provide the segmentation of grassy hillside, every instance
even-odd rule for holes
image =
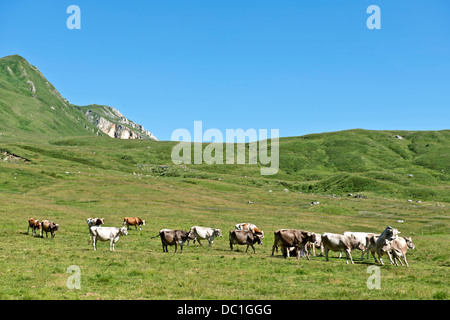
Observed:
[[[18,141],[8,138],[2,138],[1,148],[32,162],[1,162],[0,169],[0,208],[4,229],[0,236],[0,298],[5,299],[417,299],[449,299],[448,265],[450,202],[436,201],[437,196],[448,200],[448,181],[440,170],[414,164],[415,157],[408,151],[411,158],[405,161],[411,171],[393,166],[389,168],[374,167],[376,171],[337,171],[348,162],[336,159],[332,167],[320,162],[300,164],[308,167],[309,176],[302,177],[303,170],[288,164],[295,150],[306,150],[313,143],[323,146],[332,145],[339,134],[343,138],[373,135],[378,137],[392,133],[355,131],[310,136],[281,139],[282,168],[276,177],[261,177],[256,165],[199,165],[175,166],[169,161],[173,142],[128,141],[97,137],[76,137],[34,141]],[[323,257],[313,257],[311,261],[282,258],[280,253],[271,256],[274,229],[283,228],[296,228],[320,233],[352,231],[380,232],[388,225],[398,228],[404,236],[412,236],[417,249],[407,253],[410,268],[387,265],[381,268],[381,290],[369,290],[366,285],[368,266],[373,265],[373,260],[359,261],[360,252],[354,252],[355,265],[347,265],[333,253],[328,264]],[[193,245],[184,248],[183,254],[163,253],[159,239],[150,239],[162,228],[188,230],[193,224],[221,228],[224,236],[216,241],[212,247]],[[148,222],[141,232],[132,230],[116,244],[116,253],[110,253],[108,243],[99,243],[97,253],[88,244],[88,231],[85,219],[93,216],[105,218],[106,226],[121,226],[124,216],[139,216]],[[252,222],[265,231],[266,237],[262,246],[256,246],[256,254],[229,250],[228,231],[241,222]],[[362,177],[381,187],[364,191],[368,199],[351,197],[341,194],[331,197],[331,192],[296,193],[301,190],[331,185],[334,177],[336,188],[349,185],[350,177]],[[61,225],[54,240],[37,238],[25,234],[27,220],[31,217],[54,220]],[[409,203],[398,195],[383,193],[383,185],[402,190],[422,188],[436,193],[431,200]],[[67,267],[78,265],[81,271],[81,290],[70,290],[66,287]],[[380,177],[367,175],[372,172],[386,172]],[[398,150],[408,150],[409,140]],[[361,144],[368,155],[371,148]],[[425,138],[436,133],[421,133]],[[320,205],[310,205],[311,201],[319,201]],[[438,136],[446,136],[447,132],[438,132]],[[324,147],[324,153],[335,154]],[[413,178],[404,177],[410,171]],[[249,287],[240,283],[253,283]]]
[[[450,203],[450,130],[434,131],[372,131],[359,129],[280,139],[280,168],[275,176],[261,176],[261,165],[173,164],[171,154],[175,142],[112,139],[98,134],[85,115],[86,108],[101,114],[104,106],[76,107],[65,101],[37,70],[19,56],[0,58],[0,213],[4,227],[0,236],[0,299],[448,299],[450,294],[447,273],[449,265]],[[353,253],[356,264],[348,266],[334,254],[328,263],[319,255],[309,260],[282,259],[280,252],[272,257],[273,231],[280,228],[296,228],[320,233],[354,231],[380,232],[388,225],[398,228],[404,236],[412,236],[417,249],[407,253],[410,269],[387,265],[381,268],[381,290],[369,290],[366,285],[368,268],[374,260],[359,261],[360,252]],[[194,225],[221,228],[224,236],[211,247],[194,245],[185,248],[183,254],[163,254],[159,239],[150,239],[162,228],[187,230]],[[121,226],[124,216],[139,216],[148,222],[142,231],[131,231],[116,244],[116,253],[110,253],[107,243],[99,243],[97,253],[87,243],[89,234],[86,223],[87,217],[104,217],[106,226]],[[239,222],[252,222],[265,231],[264,245],[256,247],[256,254],[229,250],[228,233]],[[56,221],[61,227],[54,240],[26,235],[27,221],[30,217]],[[75,264],[81,268],[81,290],[68,290],[66,268]]]

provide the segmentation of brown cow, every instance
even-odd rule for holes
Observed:
[[[229,240],[231,252],[233,249],[233,244],[243,245],[247,244],[246,252],[247,252],[250,245],[254,249],[254,253],[256,253],[255,249],[253,245],[256,243],[262,245],[262,235],[256,234],[251,231],[241,230],[230,230],[229,235]]]
[[[134,225],[136,230],[137,230],[137,226],[139,226],[141,232],[142,226],[145,226],[145,220],[143,220],[137,217],[125,217],[124,219],[123,226],[126,225],[128,230],[130,225]]]
[[[274,251],[280,246],[282,247],[283,256],[286,258],[288,255],[289,251],[295,250],[298,260],[302,249],[305,253],[308,260],[310,260],[309,255],[305,247],[308,242],[316,242],[316,237],[315,233],[300,230],[292,229],[279,229],[274,232],[274,244],[272,250],[272,256],[274,255]],[[288,249],[293,248],[295,249]]]
[[[194,238],[190,236],[190,232],[188,231],[175,230],[167,229],[163,229],[159,231],[159,234],[154,237],[150,238],[152,239],[156,238],[159,236],[161,239],[163,250],[163,252],[168,252],[168,247],[166,246],[171,245],[169,246],[175,245],[175,253],[177,252],[177,248],[179,243],[181,247],[181,252],[182,254],[183,246],[188,239],[193,240]]]
[[[36,234],[36,229],[40,230],[39,229],[41,228],[41,224],[39,220],[32,218],[31,217],[28,221],[28,225],[27,234],[26,232],[27,236],[29,233],[29,229],[32,228],[32,235],[35,236]]]
[[[54,222],[46,220],[42,220],[41,225],[40,236],[42,239],[44,230],[46,232],[46,236],[48,239],[48,232],[52,233],[51,234],[51,238],[53,239],[55,234],[55,231],[59,231],[59,225],[54,223]]]

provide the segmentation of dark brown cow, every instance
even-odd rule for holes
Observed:
[[[45,231],[47,239],[48,237],[48,232],[52,233],[51,234],[51,238],[53,239],[55,234],[55,231],[59,231],[59,225],[54,223],[54,222],[46,220],[43,220],[41,223],[40,237],[43,237],[43,232]]]
[[[246,252],[247,252],[250,245],[254,249],[254,253],[256,253],[255,249],[253,245],[256,243],[262,245],[262,236],[254,233],[250,231],[242,230],[230,230],[229,235],[229,240],[231,252],[233,249],[233,244],[243,245],[247,244]]]
[[[40,221],[36,219],[32,218],[31,217],[28,221],[28,226],[27,233],[25,234],[29,234],[29,229],[32,228],[32,235],[35,236],[36,234],[36,229],[38,229],[38,231],[41,227]]]
[[[315,233],[300,230],[292,229],[279,229],[274,232],[274,244],[272,250],[272,256],[274,255],[274,251],[279,246],[283,247],[282,248],[283,255],[286,259],[287,253],[289,248],[294,248],[298,259],[299,259],[301,250],[305,252],[308,260],[310,260],[309,255],[305,247],[308,241],[313,243],[316,241],[316,237]],[[284,250],[284,248],[288,250]]]
[[[145,226],[145,220],[143,220],[137,217],[126,217],[125,216],[123,225],[127,225],[127,228],[128,230],[130,225],[134,225],[136,230],[137,230],[137,226],[139,226],[141,232],[142,226]]]
[[[169,246],[175,245],[175,253],[177,252],[177,248],[179,243],[181,247],[181,252],[182,254],[183,246],[188,239],[193,240],[194,238],[190,236],[190,232],[188,231],[175,230],[167,229],[163,229],[161,230],[160,230],[158,235],[154,237],[152,237],[152,239],[156,238],[159,236],[161,239],[163,250],[163,252],[168,252],[168,247],[166,246],[171,245]]]

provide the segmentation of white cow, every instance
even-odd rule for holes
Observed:
[[[329,250],[337,252],[344,252],[347,258],[346,261],[347,265],[349,259],[353,265],[354,263],[350,252],[357,248],[363,251],[363,245],[358,241],[354,235],[347,236],[339,234],[329,233],[323,233],[322,236],[322,241],[324,248],[325,253],[326,261],[329,261],[328,254]]]
[[[121,228],[111,227],[100,227],[94,226],[90,228],[90,229],[93,239],[93,244],[95,252],[96,250],[96,246],[97,240],[104,241],[110,241],[110,251],[115,251],[114,245],[119,239],[119,238],[122,234],[124,235],[128,235],[127,228],[126,226],[122,226]]]
[[[204,240],[207,239],[210,247],[213,243],[214,239],[214,237],[222,237],[221,231],[220,229],[204,227],[196,226],[194,226],[190,229],[188,241],[189,241],[189,239],[194,238],[194,244],[196,239],[200,245],[202,245],[200,241],[200,240]]]

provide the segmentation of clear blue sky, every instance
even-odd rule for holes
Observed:
[[[296,136],[305,134],[354,128],[424,130],[450,129],[450,0],[405,1],[292,0],[201,0],[94,1],[90,0],[12,1],[0,0],[0,56],[19,54],[40,70],[71,103],[82,105],[96,103],[116,107],[128,118],[143,125],[162,140],[169,140],[173,131],[178,128],[193,130],[194,120],[203,120],[203,129],[216,128],[225,133],[225,129],[280,129],[280,136]],[[75,4],[81,8],[81,30],[70,30],[66,28],[67,6]],[[366,8],[373,3],[381,7],[381,30],[368,30]]]

